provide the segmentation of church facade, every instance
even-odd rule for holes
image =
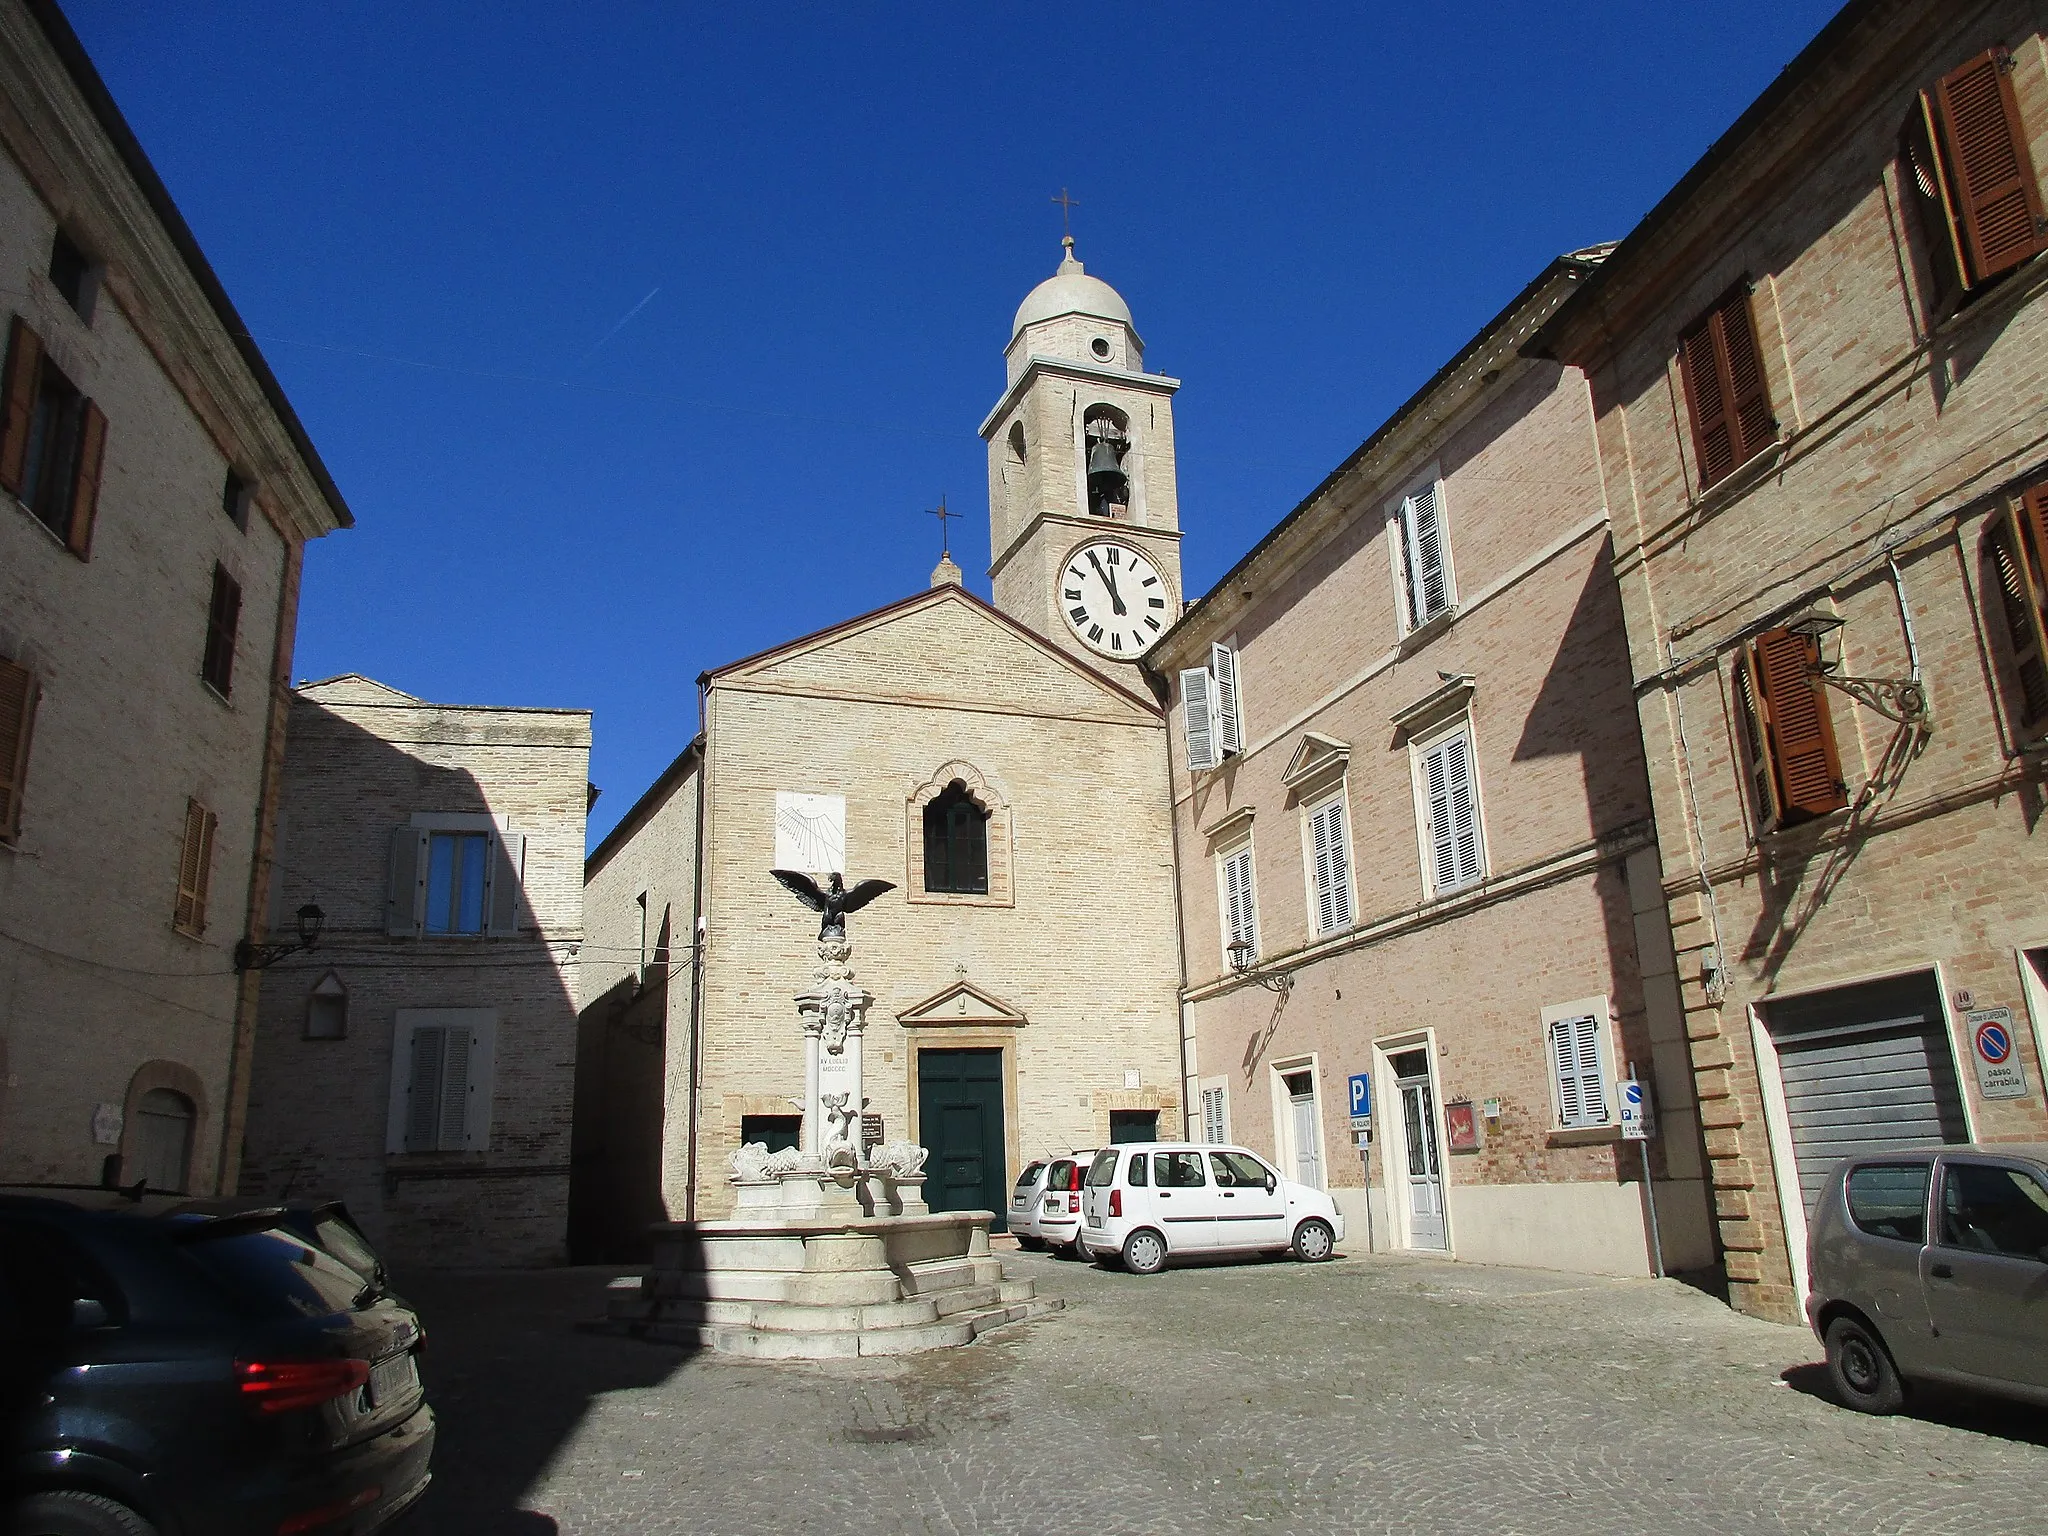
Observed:
[[[916,1139],[932,1151],[926,1198],[935,1209],[1006,1208],[1011,1178],[1031,1158],[1184,1130],[1177,1000],[1180,980],[1164,719],[1136,660],[1181,613],[1171,400],[1178,381],[1142,372],[1142,345],[1121,297],[1082,269],[1070,250],[1059,271],[1028,296],[1013,326],[1006,391],[989,418],[994,605],[969,594],[947,558],[926,591],[703,674],[700,739],[591,857],[588,886],[591,962],[584,971],[585,1040],[615,1015],[660,1031],[662,1204],[671,1218],[721,1216],[730,1210],[729,1156],[747,1140],[791,1146],[801,1134],[802,1036],[793,999],[812,979],[817,919],[769,876],[773,867],[895,885],[850,921],[855,978],[874,995],[865,1038],[866,1140]],[[615,976],[644,912],[666,913],[658,966]],[[584,1246],[592,1255],[632,1246],[623,1224]],[[597,1089],[581,1125],[607,1118]],[[662,1006],[634,1008],[653,978]]]

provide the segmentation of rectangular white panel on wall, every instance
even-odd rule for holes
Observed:
[[[846,864],[846,824],[845,797],[838,795],[777,791],[775,809],[775,868],[816,874],[845,873]]]

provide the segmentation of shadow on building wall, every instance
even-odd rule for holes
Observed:
[[[509,814],[474,771],[423,759],[309,698],[294,700],[284,802],[287,820],[272,921],[311,901],[327,915],[318,948],[283,960],[264,974],[240,1190],[245,1195],[300,1199],[341,1198],[402,1277],[429,1267],[557,1264],[566,1259],[576,1004],[555,943],[537,929],[531,897],[563,850],[527,845],[516,935],[401,938],[388,934],[392,837],[416,813]],[[487,1149],[387,1151],[395,1073],[412,1070],[394,1051],[401,1009],[495,1009],[497,1017]],[[312,1009],[313,992],[331,973],[346,990],[345,1025],[325,1038]],[[528,786],[509,810],[515,830],[540,831],[544,817],[529,774],[507,773]],[[506,761],[507,746],[479,744],[479,760]],[[453,743],[432,749],[445,759],[465,750]],[[581,853],[580,820],[567,856]]]
[[[626,976],[585,1008],[579,1018],[571,1163],[569,1243],[573,1263],[642,1262],[649,1256],[648,1228],[668,1218],[662,1201],[662,1160],[667,1038],[669,921],[665,916],[653,960],[640,976]]]

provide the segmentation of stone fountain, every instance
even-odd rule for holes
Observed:
[[[848,891],[837,873],[823,889],[804,875],[778,870],[775,877],[822,917],[812,985],[795,996],[806,1048],[802,1144],[770,1153],[764,1143],[746,1143],[730,1158],[736,1210],[732,1219],[660,1224],[653,1229],[654,1265],[644,1281],[620,1282],[609,1307],[612,1319],[645,1336],[756,1357],[819,1358],[909,1353],[965,1343],[987,1328],[1058,1307],[1058,1302],[1036,1297],[1032,1282],[1007,1279],[987,1246],[991,1211],[931,1212],[923,1199],[925,1148],[909,1140],[863,1145],[863,1038],[872,995],[854,979],[844,917],[892,886],[871,879]]]

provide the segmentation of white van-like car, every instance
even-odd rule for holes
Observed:
[[[1344,1235],[1344,1222],[1327,1193],[1289,1180],[1251,1150],[1226,1144],[1150,1142],[1112,1146],[1098,1151],[1086,1177],[1081,1247],[1100,1262],[1119,1261],[1134,1274],[1153,1274],[1172,1256],[1290,1250],[1303,1262],[1327,1261]]]

